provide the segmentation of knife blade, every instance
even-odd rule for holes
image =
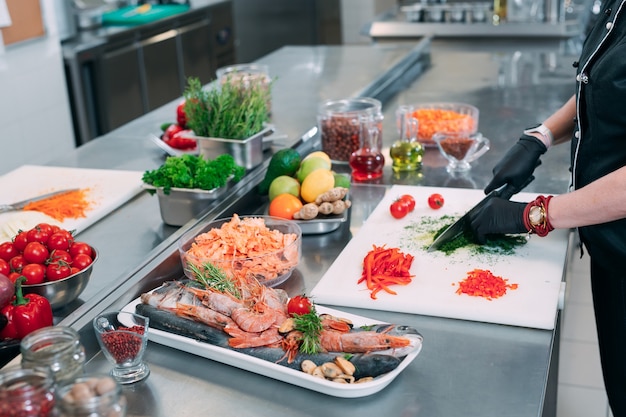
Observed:
[[[434,240],[432,244],[428,247],[427,252],[432,252],[438,249],[444,244],[454,240],[462,234],[466,228],[470,217],[485,206],[490,199],[497,197],[505,199],[509,199],[515,194],[525,187],[534,180],[534,176],[531,176],[522,186],[516,187],[510,184],[507,184],[498,189],[492,191],[484,198],[467,212],[463,216],[450,226]]]
[[[79,188],[75,188],[73,189],[68,189],[60,190],[35,197],[14,203],[10,204],[0,204],[0,213],[20,210],[24,208],[27,204],[45,199],[56,196],[79,190]]]

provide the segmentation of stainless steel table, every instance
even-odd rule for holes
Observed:
[[[345,309],[375,319],[415,326],[425,337],[423,352],[392,384],[379,393],[360,399],[344,399],[326,396],[150,342],[146,358],[153,373],[145,382],[123,389],[129,400],[129,416],[181,416],[185,415],[258,416],[372,415],[445,417],[464,416],[554,416],[555,400],[555,374],[558,355],[558,315],[555,311],[555,331],[549,331],[388,312]],[[273,112],[277,129],[287,136],[273,147],[295,146],[303,150],[317,147],[315,131],[317,103],[327,98],[345,98],[365,91],[381,91],[371,84],[385,74],[396,73],[398,94],[385,97],[384,145],[388,146],[394,138],[393,112],[398,104],[420,101],[463,101],[477,105],[481,111],[480,130],[493,141],[493,148],[466,177],[452,178],[446,172],[441,156],[428,149],[421,174],[396,177],[386,165],[384,179],[378,184],[353,185],[350,222],[330,234],[304,237],[302,261],[290,279],[280,286],[293,295],[312,288],[393,183],[481,188],[489,177],[490,168],[524,127],[543,118],[573,92],[573,72],[569,63],[575,59],[558,53],[516,53],[513,48],[492,53],[430,49],[430,65],[417,79],[409,69],[425,65],[419,58],[431,45],[398,46],[286,47],[262,59],[277,79],[274,89]],[[57,322],[78,329],[89,359],[85,369],[90,372],[106,372],[109,368],[95,341],[90,322],[99,311],[116,309],[165,280],[181,277],[182,272],[175,244],[177,237],[201,219],[195,219],[179,229],[163,225],[159,216],[157,199],[143,193],[82,233],[80,238],[94,244],[102,254],[89,285],[78,303],[57,314]],[[174,119],[175,101],[83,146],[74,153],[50,164],[81,167],[143,170],[158,167],[164,156],[147,138],[162,122]],[[232,194],[205,212],[206,219],[234,213],[253,214],[262,210],[254,188],[265,172],[262,166],[248,174],[248,180],[233,188]],[[557,193],[567,190],[567,149],[556,149],[537,171],[537,179],[529,190]]]

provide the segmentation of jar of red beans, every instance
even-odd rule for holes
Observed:
[[[37,330],[29,334],[23,338],[20,344],[20,349],[22,356],[22,367],[26,368],[43,367],[49,368],[56,383],[60,384],[73,379],[83,373],[83,367],[85,360],[85,351],[80,341],[78,333],[71,327],[61,326],[49,326]]]
[[[51,417],[57,415],[55,410],[54,379],[49,369],[43,368],[29,368],[11,367],[0,371],[0,417]]]
[[[382,124],[383,116],[381,111],[382,105],[379,100],[363,97],[338,100],[330,100],[321,104],[318,110],[318,126],[320,131],[322,150],[335,162],[348,162],[352,153],[359,149],[360,145],[361,120],[373,117],[376,122],[382,139]]]

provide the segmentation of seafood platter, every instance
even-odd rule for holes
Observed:
[[[320,340],[323,350],[317,353],[303,353],[294,349],[289,341],[292,330],[284,334],[281,326],[286,320],[287,294],[282,290],[246,282],[241,289],[249,293],[242,299],[238,299],[226,292],[195,285],[189,281],[169,281],[129,303],[123,310],[135,312],[150,318],[149,340],[202,357],[335,397],[354,398],[367,396],[380,391],[390,384],[421,352],[423,337],[412,327],[387,324],[320,306],[314,308],[324,324]],[[307,363],[334,373],[337,366],[329,365],[347,359],[352,365],[352,372],[342,370],[332,381],[328,372],[318,376],[312,371],[305,370]]]

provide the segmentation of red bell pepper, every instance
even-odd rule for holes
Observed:
[[[0,314],[6,317],[8,322],[4,328],[0,331],[0,340],[11,339],[16,339],[20,340],[30,333],[38,329],[53,325],[53,315],[51,306],[49,302],[46,298],[36,294],[31,294],[23,295],[22,284],[26,279],[20,276],[16,282],[15,295],[10,303],[0,310]]]

